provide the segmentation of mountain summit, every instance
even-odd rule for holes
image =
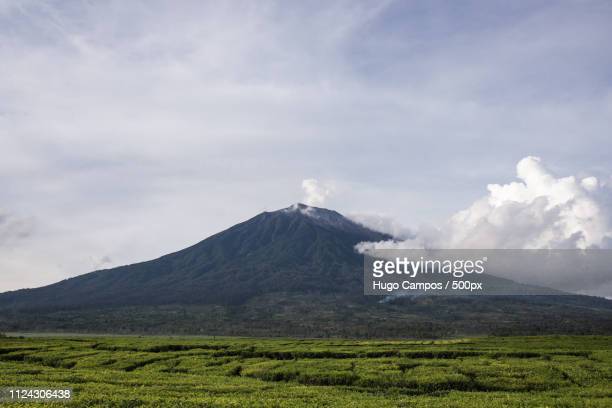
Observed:
[[[40,288],[22,290],[0,294],[0,307],[7,306],[14,308],[61,308],[128,305],[193,304],[240,304],[254,296],[278,291],[307,293],[362,290],[362,259],[353,249],[358,242],[391,239],[389,235],[373,231],[348,219],[335,211],[299,203],[277,211],[262,213],[185,249],[150,261],[93,272]]]
[[[373,231],[363,226],[352,221],[335,211],[328,209],[305,205],[301,203],[297,203],[280,211],[287,213],[298,213],[307,217],[310,222],[319,226],[324,227],[347,231],[351,231],[358,234],[362,234],[369,237]],[[387,240],[391,236],[386,236]]]

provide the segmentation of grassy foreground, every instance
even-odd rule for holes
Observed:
[[[164,406],[182,407],[251,406],[280,407],[322,406],[421,407],[612,407],[612,337],[596,336],[544,336],[536,337],[481,338],[440,341],[396,341],[314,340],[228,338],[109,337],[37,338],[0,338],[0,386],[72,388],[76,397],[69,403],[40,403],[33,406],[107,406],[111,407]],[[24,403],[0,403],[0,406],[24,406]]]

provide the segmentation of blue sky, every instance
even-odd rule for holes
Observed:
[[[148,259],[186,246],[264,210],[278,209],[303,199],[302,180],[312,178],[333,189],[324,205],[346,213],[383,214],[404,225],[437,224],[487,194],[487,184],[514,181],[517,162],[528,155],[540,156],[554,175],[610,177],[612,112],[611,74],[612,3],[604,1],[390,1],[302,2],[16,1],[0,1],[0,278],[0,290],[45,284],[94,269]]]

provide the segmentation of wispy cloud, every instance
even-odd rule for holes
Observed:
[[[11,245],[17,242],[25,239],[31,236],[35,229],[35,219],[21,217],[5,212],[0,209],[0,247]]]

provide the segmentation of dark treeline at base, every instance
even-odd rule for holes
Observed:
[[[374,296],[369,303],[347,303],[344,297],[341,302],[332,296],[302,296],[275,294],[275,296],[260,297],[244,304],[231,306],[205,305],[134,306],[118,308],[101,308],[27,312],[6,310],[0,315],[0,330],[6,332],[64,332],[142,334],[187,334],[273,337],[278,336],[308,337],[383,338],[442,338],[469,335],[601,334],[612,334],[612,301],[585,296],[460,297],[427,297],[398,299],[393,302],[381,303]]]

